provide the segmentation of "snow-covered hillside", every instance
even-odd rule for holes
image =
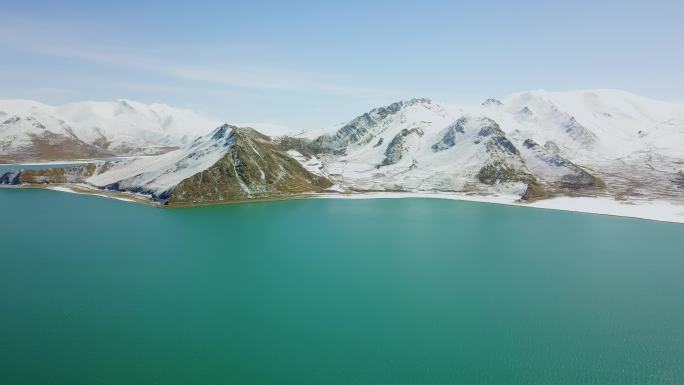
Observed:
[[[536,91],[513,94],[503,100],[503,105],[498,108],[490,108],[488,112],[512,133],[519,129],[519,135],[537,136],[538,141],[553,140],[559,145],[600,158],[613,158],[644,150],[655,151],[663,155],[681,157],[684,151],[684,104],[671,103],[656,101],[618,90],[592,90],[561,92]]]
[[[140,157],[118,161],[105,171],[88,178],[84,182],[102,189],[140,193],[162,202],[177,205],[282,196],[311,192],[319,192],[332,185],[326,177],[309,171],[268,137],[250,128],[240,128],[224,124],[208,134],[197,139],[187,146],[158,156]]]
[[[116,162],[114,166],[105,173],[91,177],[88,182],[93,185],[103,188],[112,188],[115,183],[117,189],[139,191],[154,195],[159,196],[188,178],[209,168],[225,155],[234,144],[235,137],[230,135],[230,129],[227,125],[214,132],[199,138],[186,147],[157,156],[137,157]]]
[[[627,194],[651,191],[664,196],[681,195],[682,190],[672,190],[672,181],[678,178],[684,159],[684,105],[654,101],[617,90],[594,90],[562,92],[533,91],[515,94],[501,100],[489,99],[477,106],[446,107],[428,99],[413,99],[373,110],[352,120],[333,133],[313,140],[313,148],[322,147],[324,170],[340,185],[366,190],[504,192],[521,195],[531,183],[542,187],[548,192]],[[603,179],[611,182],[606,190]]]
[[[170,148],[182,146],[215,127],[218,122],[186,109],[174,108],[164,104],[146,104],[124,100],[109,102],[82,102],[58,106],[51,106],[32,101],[22,100],[0,100],[0,159],[13,160],[62,160],[89,157],[118,155],[155,154],[165,152]]]

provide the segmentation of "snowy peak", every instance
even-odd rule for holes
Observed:
[[[504,100],[507,115],[517,114],[517,122],[509,125],[536,135],[542,134],[538,141],[552,140],[562,147],[572,147],[576,149],[586,146],[595,152],[611,157],[623,156],[643,148],[659,148],[669,155],[673,155],[680,150],[684,142],[681,137],[681,127],[684,127],[684,105],[651,100],[622,91],[612,90],[592,90],[563,92],[533,91],[514,94]]]
[[[339,185],[355,189],[425,191],[498,191],[536,198],[553,192],[594,193],[613,187],[603,180],[604,174],[595,170],[611,169],[623,178],[630,178],[629,173],[623,173],[625,156],[667,163],[663,169],[674,169],[684,147],[681,106],[647,100],[627,93],[600,90],[562,93],[532,91],[513,95],[501,101],[494,99],[488,100],[480,106],[447,109],[429,100],[422,99],[400,102],[372,110],[350,121],[334,134],[317,138],[311,147],[316,154],[321,154],[325,171]],[[678,180],[675,169],[657,177],[665,191],[670,180]],[[620,188],[637,183],[623,180],[614,185]],[[657,158],[648,154],[654,151],[665,155]],[[649,124],[656,124],[656,129],[643,128]]]
[[[431,146],[433,152],[437,152],[446,150],[456,145],[458,137],[468,138],[475,144],[480,143],[483,139],[488,137],[501,138],[505,138],[505,135],[497,123],[488,117],[484,116],[480,116],[464,115],[443,130],[441,139],[436,143]]]
[[[88,183],[104,189],[133,192],[145,194],[165,204],[180,205],[204,202],[251,199],[266,197],[294,195],[320,191],[332,185],[325,176],[314,174],[308,170],[269,137],[247,127],[240,127],[224,124],[203,137],[198,138],[186,147],[158,156],[145,157],[117,163],[107,171],[87,179]]]
[[[170,189],[186,178],[211,166],[228,152],[235,141],[233,126],[223,125],[203,137],[198,138],[189,145],[185,147],[162,155],[136,158],[119,162],[105,173],[92,177],[88,182],[98,187],[119,190],[133,190],[158,197],[164,195]]]
[[[351,120],[332,135],[325,135],[316,139],[315,144],[338,154],[347,153],[351,147],[357,147],[362,146],[372,141],[383,133],[388,132],[395,135],[402,129],[409,129],[432,123],[432,121],[445,119],[448,115],[447,111],[441,106],[424,97],[397,102],[383,107],[376,108]]]
[[[465,134],[465,126],[471,120],[465,116],[460,118],[451,124],[442,131],[441,137],[439,141],[431,146],[433,152],[437,152],[445,150],[452,147],[456,145],[457,137],[461,135]]]
[[[161,104],[146,104],[125,100],[110,102],[82,102],[53,107],[35,102],[23,100],[0,100],[0,110],[5,113],[0,128],[0,159],[15,160],[64,160],[87,156],[98,156],[152,154],[165,152],[172,148],[181,146],[196,137],[203,134],[216,125],[214,121],[188,110],[174,108]],[[68,151],[56,144],[67,140],[74,141]],[[33,128],[21,122],[25,120],[33,120],[38,122]],[[46,141],[40,137],[51,137],[53,141]],[[76,143],[82,143],[79,149]]]
[[[492,106],[500,106],[504,104],[500,101],[500,100],[492,98],[489,98],[487,99],[481,103],[481,106],[485,107]]]
[[[48,117],[35,117],[31,115],[12,115],[0,123],[0,161],[6,160],[37,159],[41,160],[83,158],[107,156],[111,155],[108,151],[96,145],[84,142],[76,135],[72,127],[61,120]]]

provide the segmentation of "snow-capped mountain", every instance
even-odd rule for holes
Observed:
[[[590,157],[605,158],[613,158],[628,155],[637,151],[650,150],[669,156],[682,156],[684,123],[684,104],[670,103],[652,100],[622,91],[614,90],[592,90],[588,91],[554,92],[538,91],[520,93],[509,96],[503,100],[503,105],[497,108],[488,108],[486,112],[513,133],[517,130],[520,135],[536,136],[539,143],[548,140],[556,142],[561,147],[581,152]]]
[[[362,190],[501,192],[525,194],[529,186],[551,193],[565,192],[594,194],[606,189],[605,181],[610,181],[605,193],[634,195],[642,190],[665,196],[681,195],[681,190],[673,190],[671,181],[678,177],[684,161],[684,105],[654,101],[624,92],[612,90],[557,92],[537,91],[514,94],[502,100],[488,99],[479,106],[448,108],[427,99],[414,99],[373,110],[352,120],[334,133],[317,138],[312,143],[312,149],[322,154],[324,169],[336,183]]]
[[[34,173],[5,175],[0,183],[11,184],[62,181],[85,183],[100,189],[141,193],[163,203],[174,205],[279,197],[335,191],[348,193],[373,191],[454,192],[485,195],[500,194],[531,201],[560,195],[609,196],[625,200],[647,197],[684,203],[684,105],[654,101],[620,91],[597,90],[590,91],[556,92],[537,91],[515,94],[501,100],[489,99],[474,107],[447,107],[428,99],[410,99],[374,109],[339,126],[336,131],[313,138],[286,136],[272,139],[251,129],[226,125],[173,151],[162,155],[124,160],[90,168],[87,172],[71,170],[64,175]]]
[[[190,110],[174,108],[164,104],[146,104],[124,100],[109,102],[82,102],[58,106],[51,106],[32,101],[22,100],[0,100],[0,160],[16,161],[29,160],[63,160],[103,156],[149,154],[158,154],[186,144],[215,127],[217,123]]]
[[[326,177],[310,172],[269,138],[250,128],[240,128],[224,124],[205,136],[198,138],[186,147],[157,156],[128,159],[114,163],[112,167],[85,179],[86,183],[103,189],[141,193],[168,204],[178,205],[284,196],[308,192],[319,192],[333,184]]]

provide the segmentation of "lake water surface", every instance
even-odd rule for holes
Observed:
[[[422,199],[348,200],[307,200],[180,209],[162,209],[101,198],[34,189],[0,189],[0,384],[512,384],[684,384],[684,225],[604,216],[466,202]]]

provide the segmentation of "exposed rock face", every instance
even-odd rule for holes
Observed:
[[[524,161],[520,158],[520,154],[516,147],[504,136],[492,135],[485,144],[486,153],[489,155],[489,160],[479,171],[476,177],[482,183],[490,185],[512,182],[520,182],[528,184],[538,182],[527,166]]]
[[[679,171],[673,180],[673,182],[678,188],[683,189],[684,189],[684,172],[680,171]]]
[[[5,185],[19,185],[20,183],[20,176],[21,172],[17,172],[7,172],[1,175],[0,176],[0,184]]]
[[[518,181],[528,183],[534,181],[534,177],[527,173],[521,171],[515,167],[502,161],[494,161],[487,164],[481,168],[477,175],[477,179],[484,184],[493,185],[497,183],[512,182]]]
[[[464,134],[465,132],[464,126],[468,121],[468,117],[461,117],[455,122],[447,127],[440,141],[432,145],[431,147],[434,152],[438,152],[453,147],[456,143],[456,139],[459,134]]]
[[[527,165],[530,167],[533,173],[543,179],[545,183],[552,185],[558,188],[575,190],[591,188],[603,188],[605,185],[602,180],[565,158],[564,158],[557,153],[558,149],[547,142],[544,147],[540,146],[537,142],[531,139],[526,139],[523,143],[524,153]],[[552,152],[547,150],[547,147],[556,151]]]
[[[512,154],[517,154],[518,152],[514,145],[508,139],[497,123],[491,119],[486,117],[473,118],[469,116],[463,116],[446,128],[440,141],[432,145],[431,149],[435,152],[443,151],[452,147],[456,144],[456,139],[459,134],[464,134],[466,125],[470,125],[477,130],[477,135],[474,141],[475,145],[485,141],[487,146],[494,146]]]
[[[519,116],[526,117],[530,117],[534,115],[530,108],[528,106],[524,106],[518,113]]]
[[[513,144],[498,127],[495,122],[493,125],[483,129],[480,133],[480,136],[486,137],[486,144],[487,148],[490,152],[497,151],[502,151],[512,155],[519,155],[519,151]]]
[[[560,187],[567,189],[576,190],[588,188],[604,188],[605,185],[601,179],[592,175],[585,171],[580,169],[581,171],[577,172],[573,174],[567,174],[562,176],[560,182]]]
[[[492,185],[504,183],[523,183],[527,185],[527,191],[525,194],[529,199],[534,195],[535,198],[545,195],[544,190],[539,184],[534,174],[530,171],[516,146],[510,141],[497,123],[491,119],[483,117],[479,119],[479,128],[474,143],[483,145],[488,160],[479,170],[476,176],[477,180],[483,184]]]
[[[483,106],[500,106],[504,104],[500,101],[500,100],[492,98],[489,98],[487,99],[480,104]]]
[[[389,165],[398,163],[406,153],[409,145],[409,142],[412,136],[422,137],[425,133],[419,128],[413,128],[411,129],[403,129],[394,137],[385,150],[385,158],[381,165]]]
[[[289,136],[283,136],[278,138],[274,138],[273,141],[277,144],[284,150],[294,150],[298,152],[306,157],[311,157],[315,155],[320,153],[325,152],[325,149],[314,143],[314,141],[308,139]]]
[[[596,135],[588,129],[579,123],[577,121],[574,117],[570,116],[568,120],[564,126],[565,132],[573,139],[583,146],[588,147],[592,146],[597,140]]]
[[[531,139],[527,139],[523,142],[523,146],[526,148],[530,149],[537,148],[539,147],[537,143],[533,140]]]
[[[250,128],[241,128],[233,127],[228,137],[226,154],[215,164],[185,180],[162,197],[165,203],[172,206],[217,202],[236,201],[254,199],[278,198],[322,191],[333,185],[326,177],[313,174],[307,170],[268,137]]]
[[[324,135],[318,138],[314,141],[314,145],[338,155],[346,153],[347,147],[353,144],[362,145],[370,142],[389,125],[393,123],[395,119],[401,119],[401,113],[404,109],[420,105],[432,105],[431,100],[423,98],[418,98],[405,101],[396,102],[387,106],[374,109],[352,120],[341,128],[334,135]]]

